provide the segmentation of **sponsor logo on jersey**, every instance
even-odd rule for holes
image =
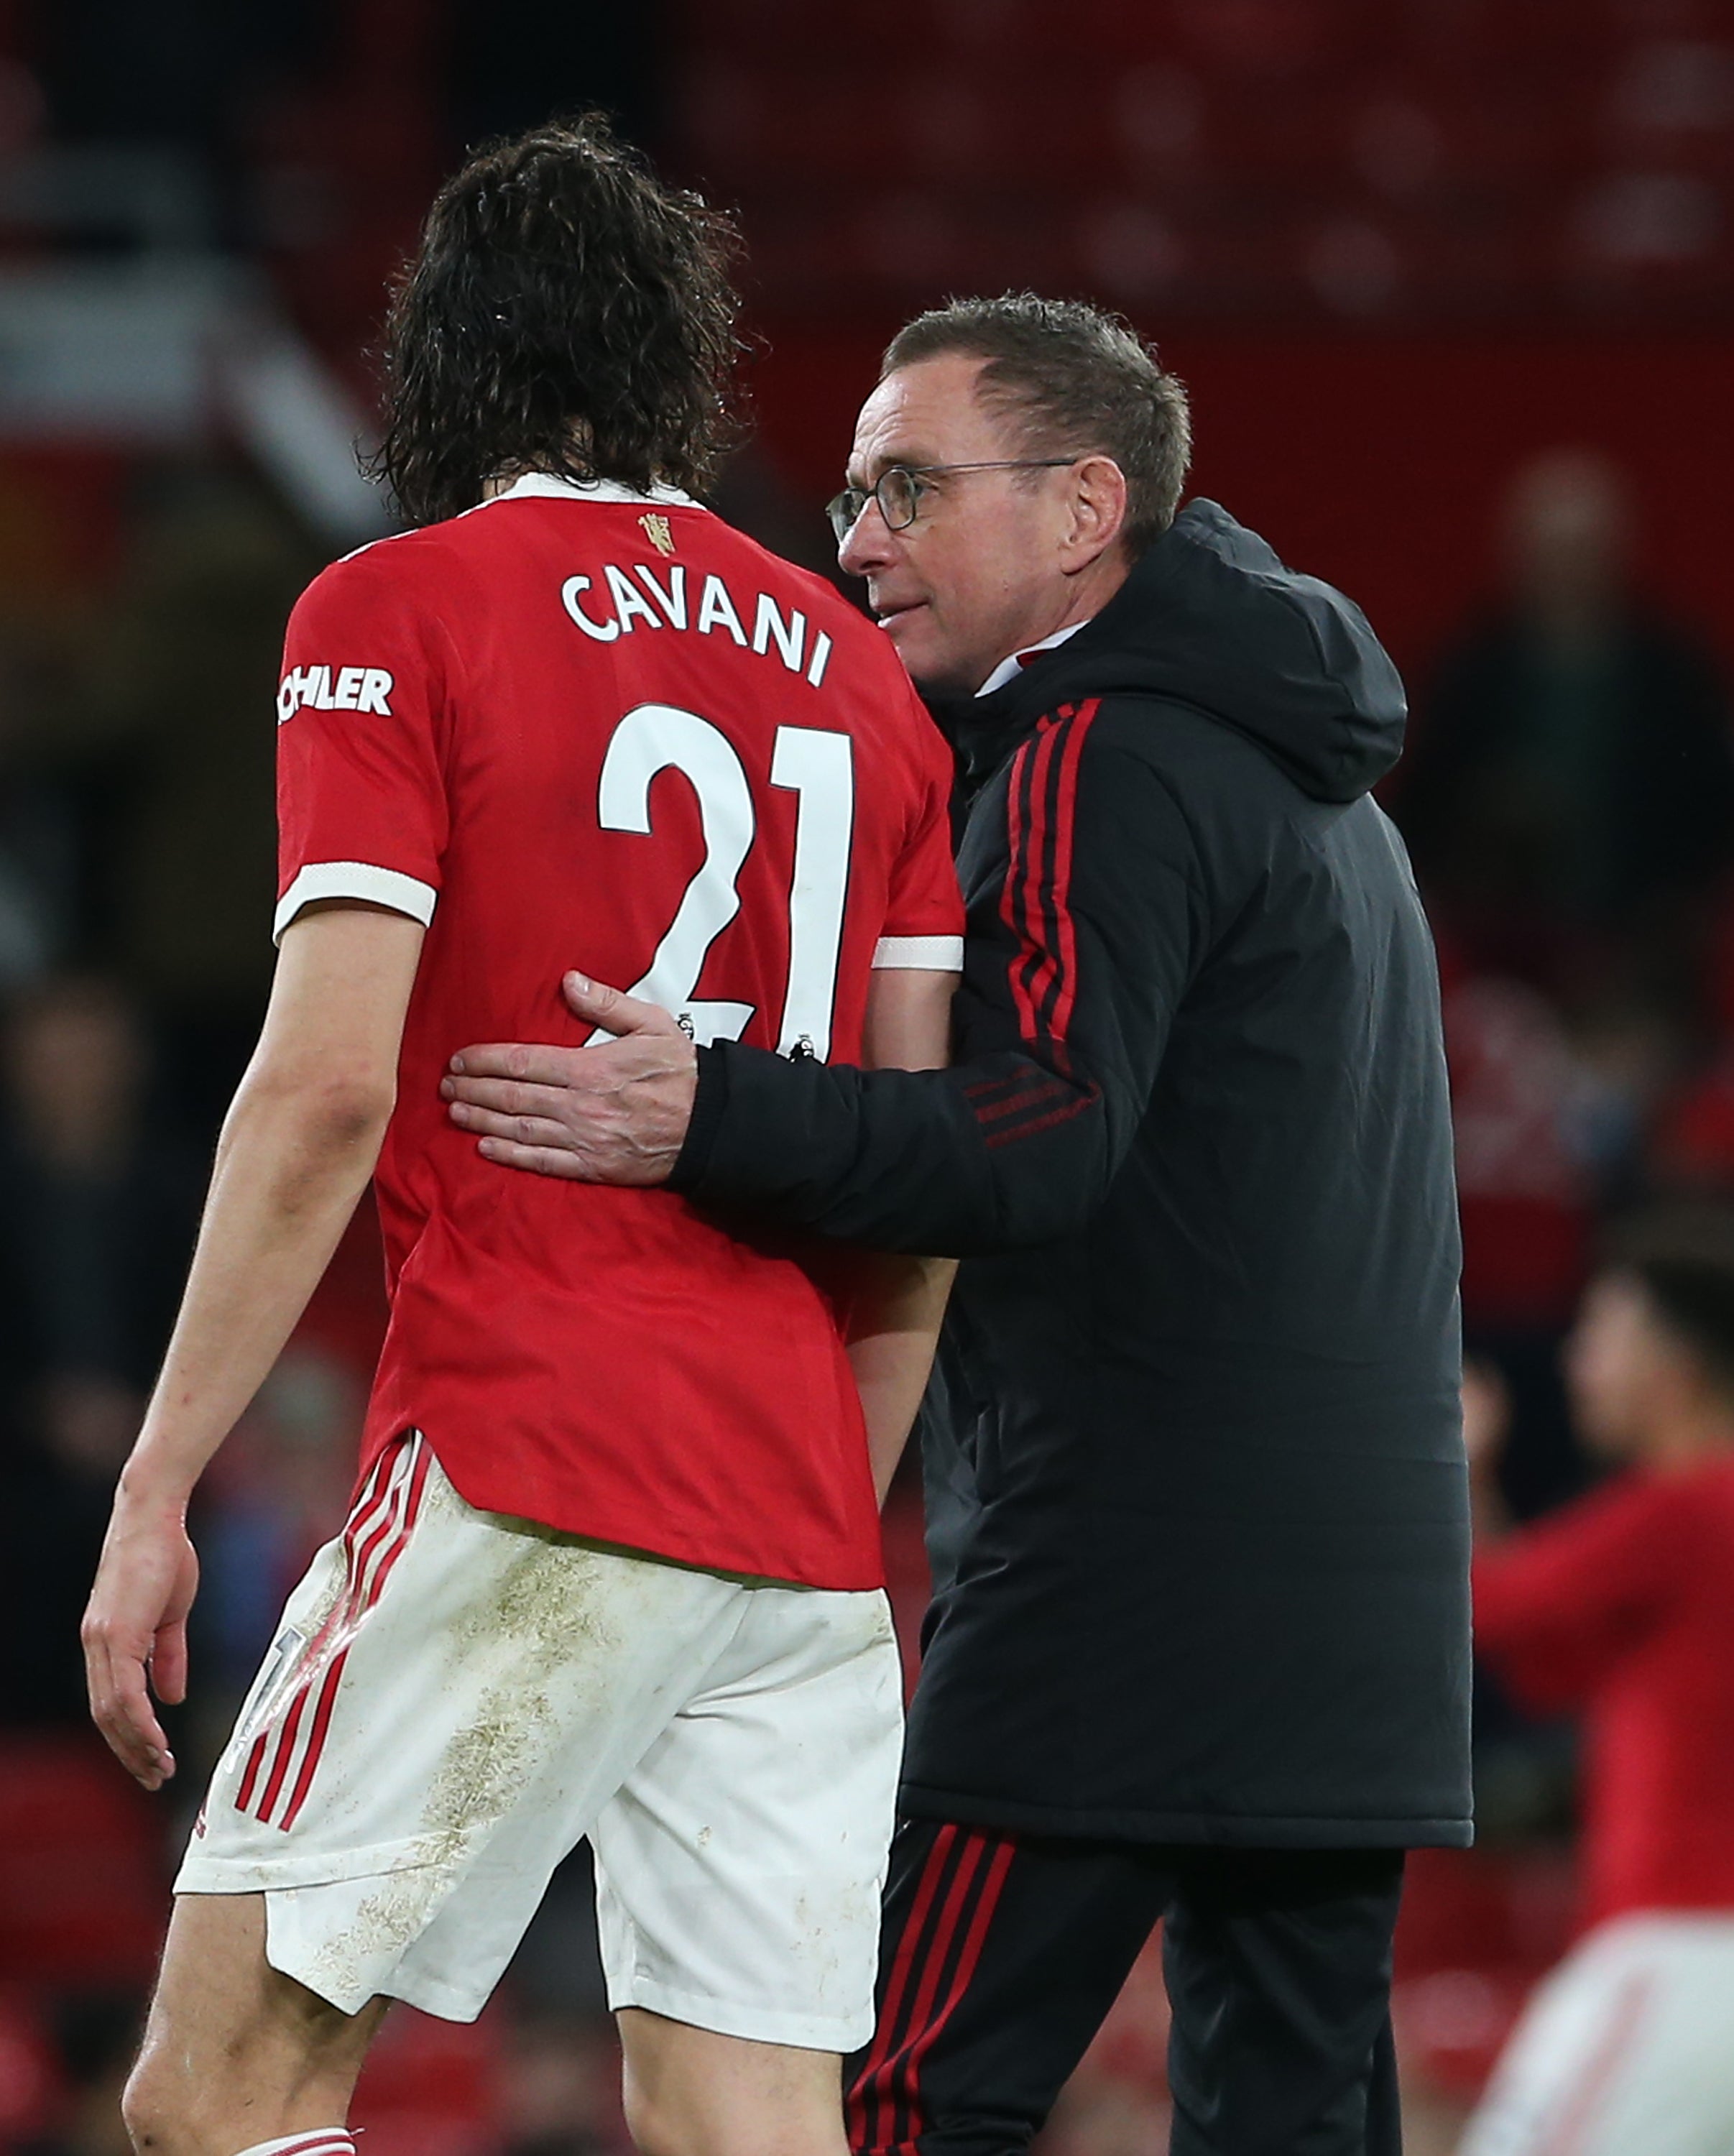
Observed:
[[[664,582],[649,564],[634,564],[631,577],[615,563],[604,564],[600,582],[580,574],[567,578],[561,587],[561,602],[569,619],[592,640],[609,644],[640,626],[722,636],[759,655],[773,654],[793,673],[800,674],[816,688],[822,684],[834,643],[823,631],[815,631],[808,641],[809,624],[800,609],[785,612],[770,594],[757,593],[752,603],[739,603],[719,574],[705,574],[701,588],[689,589],[687,568],[679,563],[666,568]]]
[[[677,551],[669,518],[659,513],[649,511],[637,520],[651,543],[664,557],[671,556]]]
[[[278,724],[285,724],[303,706],[321,710],[341,709],[391,716],[389,698],[394,685],[392,672],[377,668],[316,665],[293,669],[281,680],[277,699]]]

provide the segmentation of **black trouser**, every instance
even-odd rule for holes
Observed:
[[[879,2156],[1009,2156],[1027,2148],[1105,2017],[1157,1920],[1164,1920],[1164,1972],[1172,2011],[1168,2066],[1174,2112],[1171,2156],[1398,2156],[1401,2128],[1388,2010],[1392,1937],[1402,1885],[1402,1851],[1254,1851],[1051,1840],[905,1820],[895,1841],[885,1915],[876,2036],[852,2068],[848,2118],[852,2148]]]

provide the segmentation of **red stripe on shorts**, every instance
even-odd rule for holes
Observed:
[[[254,1815],[267,1824],[285,1778],[307,1700],[331,1643],[344,1629],[354,1602],[359,1578],[380,1536],[390,1530],[396,1507],[397,1487],[392,1471],[402,1457],[401,1450],[382,1455],[346,1522],[343,1537],[346,1555],[346,1591],[309,1644],[305,1673],[288,1702],[278,1730],[271,1769]],[[238,1808],[248,1807],[238,1798]]]
[[[253,1795],[270,1740],[270,1730],[260,1732],[235,1800],[236,1808],[268,1824],[284,1793],[309,1705],[318,1690],[305,1750],[290,1792],[287,1812],[274,1822],[285,1830],[305,1799],[318,1753],[323,1748],[335,1684],[357,1623],[374,1604],[400,1555],[419,1509],[430,1454],[418,1432],[407,1432],[380,1456],[358,1496],[344,1529],[346,1590],[309,1644],[305,1671],[279,1722],[269,1772],[255,1806]]]
[[[347,1640],[330,1664],[322,1683],[311,1732],[292,1795],[279,1825],[285,1832],[292,1828],[307,1796],[324,1749],[336,1695],[351,1642]],[[418,1442],[398,1527],[386,1553],[379,1560],[351,1631],[378,1602],[391,1573],[406,1548],[418,1517],[427,1477],[430,1453],[424,1442]]]

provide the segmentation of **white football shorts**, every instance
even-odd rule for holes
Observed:
[[[1583,1940],[1540,1986],[1516,2029],[1460,2144],[1460,2156],[1730,2156],[1734,2150],[1734,1914],[1658,1913],[1612,1919]]]
[[[728,2035],[848,2053],[870,2035],[880,1914],[901,1742],[901,1673],[885,1596],[753,1584],[596,1548],[526,1522],[474,1510],[454,1491],[423,1437],[408,1432],[381,1456],[341,1536],[321,1550],[287,1604],[280,1635],[239,1716],[175,1884],[177,1893],[264,1893],[269,1963],[346,2013],[384,1994],[455,2021],[476,2016],[516,1949],[557,1862],[586,1835],[593,1842],[608,1999]]]

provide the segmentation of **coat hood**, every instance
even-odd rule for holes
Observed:
[[[1100,614],[988,697],[936,701],[934,712],[978,779],[1038,716],[1060,703],[1130,693],[1184,704],[1251,740],[1313,798],[1347,803],[1370,791],[1398,760],[1407,709],[1400,678],[1357,607],[1329,585],[1287,568],[1272,549],[1213,501],[1193,500],[1139,562]]]

